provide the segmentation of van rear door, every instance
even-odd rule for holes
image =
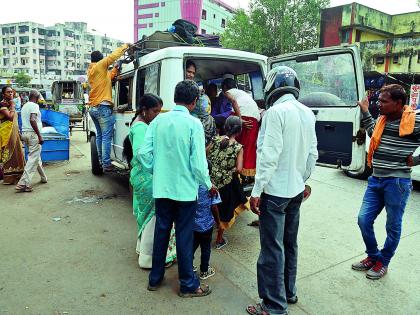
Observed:
[[[318,164],[337,167],[351,171],[358,172],[364,170],[365,156],[365,146],[359,138],[360,120],[360,110],[356,102],[364,97],[364,82],[362,66],[357,46],[341,46],[337,47],[322,48],[269,58],[268,65],[270,69],[281,65],[290,67],[296,71],[301,85],[299,101],[312,109],[316,117],[316,128],[319,155]]]

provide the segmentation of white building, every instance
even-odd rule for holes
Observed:
[[[31,22],[18,22],[20,23],[0,24],[0,77],[9,78],[20,72],[26,73],[32,77],[31,84],[47,86],[54,80],[65,79],[77,79],[86,75],[87,68],[90,61],[90,53],[95,50],[99,50],[105,54],[111,53],[114,49],[123,44],[123,42],[105,36],[93,34],[87,30],[87,24],[82,22],[67,22],[46,27],[44,25]]]

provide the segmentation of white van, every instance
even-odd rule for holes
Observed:
[[[208,82],[220,80],[224,74],[229,73],[246,82],[242,86],[246,87],[260,107],[264,107],[264,95],[263,91],[265,76],[270,69],[279,65],[289,66],[297,72],[301,84],[300,101],[312,109],[317,119],[316,128],[319,155],[318,164],[331,167],[340,168],[353,177],[366,177],[369,173],[366,163],[367,139],[365,130],[361,128],[360,110],[356,102],[362,99],[365,94],[363,73],[358,46],[346,45],[337,47],[321,48],[269,58],[265,56],[242,51],[219,48],[182,46],[165,48],[145,54],[139,54],[135,61],[125,65],[114,87],[114,114],[116,119],[111,156],[116,165],[127,168],[128,166],[122,154],[124,140],[127,135],[137,102],[144,93],[154,93],[160,96],[164,102],[163,110],[167,111],[173,109],[173,95],[176,84],[184,79],[185,65],[187,60],[193,60],[197,67],[196,81],[204,85]],[[94,126],[91,122],[90,136],[92,168],[93,175],[102,173],[97,156]],[[413,178],[420,180],[420,170],[413,174]]]

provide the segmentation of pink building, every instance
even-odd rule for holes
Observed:
[[[235,9],[220,0],[134,0],[134,41],[141,39],[143,35],[149,35],[157,31],[164,31],[168,29],[174,21],[181,18],[189,21],[198,26],[199,33],[218,34],[222,33],[226,26],[227,22],[232,16]]]

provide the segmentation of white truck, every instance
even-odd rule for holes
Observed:
[[[279,65],[289,66],[297,72],[301,84],[300,101],[312,109],[316,117],[316,129],[319,155],[318,164],[343,169],[349,176],[362,178],[368,176],[370,172],[366,165],[366,154],[369,140],[364,129],[361,127],[360,110],[356,102],[364,97],[365,93],[363,73],[360,56],[357,46],[345,45],[337,47],[321,48],[269,58],[262,55],[242,51],[219,48],[183,46],[165,48],[146,53],[139,52],[133,62],[123,65],[122,71],[114,87],[114,113],[116,121],[114,128],[112,158],[119,166],[129,168],[122,154],[124,140],[127,135],[138,101],[144,93],[155,93],[163,99],[163,111],[171,110],[174,106],[173,97],[176,84],[185,79],[184,68],[187,60],[191,60],[197,65],[196,81],[204,86],[211,81],[218,81],[228,73],[249,82],[245,86],[259,105],[264,107],[264,97],[263,88],[267,72],[272,68]],[[94,126],[91,122],[89,132],[91,147],[92,172],[97,175],[103,173],[97,157]],[[420,180],[420,166],[413,169],[413,179]]]

